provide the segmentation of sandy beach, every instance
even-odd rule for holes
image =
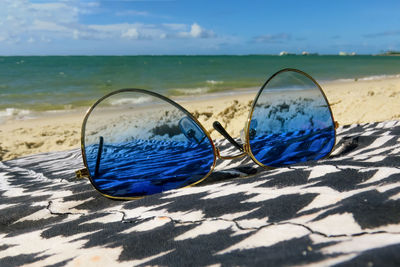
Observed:
[[[0,160],[4,161],[36,153],[67,150],[80,147],[80,133],[82,121],[85,114],[85,110],[78,110],[65,113],[54,113],[30,119],[7,120],[0,125]],[[329,82],[321,84],[331,106],[335,120],[341,125],[375,122],[400,119],[400,77],[379,79]],[[194,96],[189,98],[175,100],[190,111],[204,126],[210,133],[214,140],[222,137],[212,128],[212,123],[218,119],[232,136],[238,137],[244,125],[251,107],[251,103],[256,93],[248,91],[238,91],[238,93],[207,97]]]

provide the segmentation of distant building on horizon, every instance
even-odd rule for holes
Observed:
[[[286,51],[282,51],[279,53],[279,56],[296,55],[294,53],[290,53]]]
[[[293,55],[291,56],[295,55],[310,56],[320,55],[317,53],[310,53],[307,51],[302,51],[301,54],[292,53],[285,51],[281,51],[279,54],[279,56],[288,56]]]
[[[317,53],[310,53],[307,51],[303,51],[301,54],[301,55],[306,56],[311,56],[320,55]]]
[[[340,51],[339,54],[339,56],[354,56],[357,54],[354,52],[349,53],[341,51]]]

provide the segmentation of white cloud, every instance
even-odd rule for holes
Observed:
[[[196,38],[201,36],[204,31],[197,23],[194,23],[191,27],[190,36],[191,34],[191,36]]]
[[[86,14],[92,13],[96,11],[101,12],[98,2],[85,2],[82,0],[64,0],[62,1],[50,0],[45,3],[31,3],[31,0],[0,0],[0,43],[6,43],[10,44],[20,42],[25,43],[36,44],[54,41],[64,42],[65,41],[92,40],[122,40],[134,42],[140,40],[161,40],[198,39],[215,38],[214,32],[201,27],[197,22],[191,25],[179,23],[163,23],[159,24],[141,23],[111,23],[103,25],[97,24],[86,24],[81,22],[80,18]],[[141,16],[152,16],[147,11],[127,10],[119,12],[122,14]]]
[[[139,38],[139,34],[136,28],[131,28],[121,34],[121,37],[129,39],[137,39]]]
[[[73,39],[77,39],[75,40],[79,39],[80,36],[80,32],[78,30],[74,30],[73,33]]]
[[[71,29],[65,26],[48,21],[39,20],[35,19],[32,24],[29,28],[29,30],[34,31],[41,31],[60,32],[58,33],[65,32],[71,32]]]
[[[117,39],[115,38],[135,40],[142,39],[158,39],[163,33],[162,29],[158,29],[156,25],[149,24],[135,23],[124,23],[120,24],[96,25],[87,25],[87,30],[93,30],[92,37],[94,39]]]
[[[25,40],[27,41],[32,38],[40,40],[42,36],[51,35],[52,37],[63,36],[68,33],[71,37],[72,28],[68,25],[76,24],[78,21],[79,8],[75,6],[71,6],[67,4],[69,2],[58,2],[34,4],[29,2],[28,0],[3,0],[0,3],[0,35],[4,36],[9,35],[8,39],[2,41],[12,42],[16,42],[19,40]]]
[[[31,4],[27,5],[27,15],[32,15],[37,18],[39,18],[43,20],[54,21],[58,23],[73,23],[78,21],[78,17],[81,11],[81,9],[77,6],[72,5],[68,5],[67,2],[63,3],[56,2],[54,3],[49,3]]]
[[[214,32],[212,31],[206,30],[196,23],[193,23],[190,28],[190,31],[186,32],[181,32],[177,35],[185,38],[189,37],[194,38],[210,38],[215,36]]]
[[[53,11],[58,9],[67,7],[68,6],[64,3],[61,3],[57,2],[55,3],[35,3],[30,5],[31,8],[39,10],[52,11],[53,9]]]

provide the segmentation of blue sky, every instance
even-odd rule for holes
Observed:
[[[388,50],[400,50],[400,0],[391,1],[313,0],[293,1],[227,0],[48,0],[0,0],[0,55],[108,55],[167,54],[277,54],[282,50],[297,53],[306,51],[324,54],[336,54],[340,51],[372,54]]]

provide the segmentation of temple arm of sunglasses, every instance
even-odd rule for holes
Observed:
[[[234,140],[227,132],[224,128],[218,121],[214,121],[213,126],[215,130],[216,130],[222,135],[234,146],[239,150],[242,152],[244,152],[242,145],[241,145]]]
[[[99,138],[99,147],[96,160],[95,172],[95,176],[97,176],[99,170],[101,157],[103,148],[104,139],[101,135]],[[85,169],[81,169],[76,171],[75,170],[76,178],[80,179],[83,178],[89,178],[89,173],[87,168],[83,168]]]
[[[95,177],[99,176],[98,175],[100,164],[101,157],[103,148],[104,139],[101,135],[99,138],[99,146],[96,160],[95,173]]]

